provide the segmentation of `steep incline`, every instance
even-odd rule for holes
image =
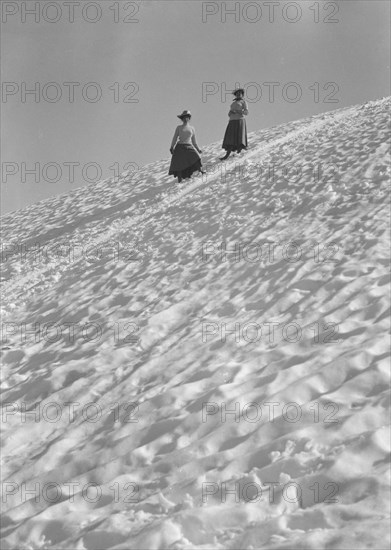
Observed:
[[[223,164],[219,163],[220,142],[203,148],[207,175],[178,185],[167,175],[168,159],[155,162],[138,171],[41,202],[3,218],[3,355],[2,386],[4,406],[2,475],[5,489],[3,535],[3,549],[239,549],[317,549],[386,548],[390,509],[387,483],[389,374],[388,341],[384,335],[389,326],[389,185],[391,162],[388,146],[390,98],[297,121],[249,135],[250,151]]]

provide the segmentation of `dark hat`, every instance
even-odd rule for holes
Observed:
[[[189,110],[184,110],[182,113],[182,114],[176,116],[181,119],[185,117],[190,117],[192,116],[190,111]]]
[[[245,90],[242,88],[238,88],[236,89],[231,93],[234,95],[235,95],[240,92],[241,93],[244,95],[245,94]]]

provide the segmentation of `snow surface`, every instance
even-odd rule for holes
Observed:
[[[311,549],[389,548],[389,347],[386,333],[389,326],[389,202],[390,154],[387,146],[390,98],[369,102],[249,134],[250,151],[223,164],[218,162],[221,142],[202,148],[207,174],[179,184],[167,175],[169,159],[160,160],[137,171],[49,199],[3,217],[3,294],[2,383],[4,416],[2,421],[3,549]],[[102,258],[84,252],[105,246]],[[231,254],[235,248],[248,246],[246,255]],[[270,322],[278,323],[272,340]],[[275,257],[266,254],[274,242]],[[68,323],[76,323],[72,337]]]

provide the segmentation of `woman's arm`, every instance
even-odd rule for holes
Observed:
[[[179,131],[178,127],[177,127],[174,134],[171,145],[170,150],[171,154],[172,153],[175,146],[177,142],[179,135]]]
[[[236,110],[235,112],[235,102],[233,102],[232,104],[231,102],[229,113],[228,111],[228,116],[232,115],[230,114],[235,114]]]
[[[247,104],[245,100],[243,100],[243,113],[244,115],[248,115],[248,108]]]
[[[193,127],[193,131],[191,139],[193,145],[196,150],[201,154],[202,152],[198,145],[196,140],[196,136],[194,128]]]

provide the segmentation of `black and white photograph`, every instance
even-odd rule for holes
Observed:
[[[1,529],[0,550],[389,550],[391,543],[390,436],[391,84],[390,0],[1,0]]]

